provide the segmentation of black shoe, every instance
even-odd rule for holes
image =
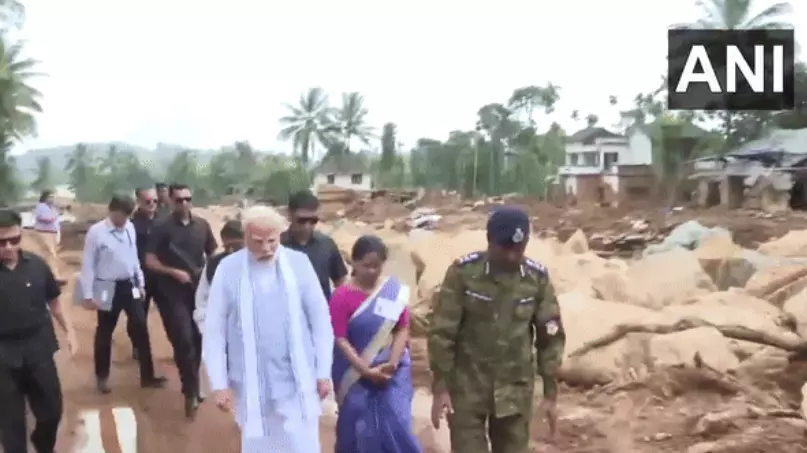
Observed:
[[[186,396],[185,401],[185,414],[187,419],[191,421],[195,420],[198,411],[199,405],[199,401],[197,396]]]
[[[102,394],[107,394],[111,393],[111,389],[108,383],[108,379],[106,378],[98,378],[97,380],[96,387],[98,392]]]
[[[159,377],[155,376],[147,379],[141,379],[141,388],[153,388],[155,389],[164,388],[167,382],[167,378],[163,377]]]
[[[134,361],[138,361],[139,359],[139,354],[137,348],[133,347],[132,350],[132,358]]]

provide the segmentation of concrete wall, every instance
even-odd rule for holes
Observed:
[[[636,165],[652,165],[653,160],[652,143],[650,138],[639,129],[631,134],[628,141],[629,143],[627,154],[630,156],[625,159],[623,159],[621,154],[619,164]]]
[[[352,182],[352,174],[333,174],[333,181],[331,184],[328,180],[328,174],[317,174],[314,178],[314,182],[313,187],[317,187],[328,184],[347,189],[360,190],[367,191],[372,189],[372,177],[368,174],[362,174],[361,183],[356,184]]]

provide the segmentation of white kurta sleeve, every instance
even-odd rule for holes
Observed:
[[[311,334],[312,332],[315,357],[315,370],[317,379],[330,379],[332,370],[334,339],[334,335],[328,305],[320,286],[318,278],[314,269],[309,260],[305,259],[301,267],[301,275],[297,276],[301,287],[301,295],[304,311]]]
[[[193,315],[193,318],[197,325],[201,333],[204,333],[204,326],[210,289],[210,284],[206,278],[207,270],[207,266],[206,264],[202,272],[202,277],[200,280],[195,293],[195,307]]]
[[[227,297],[225,286],[227,279],[225,269],[220,268],[215,274],[208,292],[206,312],[204,316],[202,355],[213,392],[229,388],[227,360],[227,343],[228,315],[230,302]]]

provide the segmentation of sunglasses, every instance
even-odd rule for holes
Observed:
[[[320,219],[317,217],[299,217],[295,219],[296,223],[303,225],[306,224],[316,225]]]
[[[190,197],[178,197],[174,199],[175,203],[182,203],[186,202],[188,203],[192,202],[192,197],[188,196]]]
[[[0,238],[0,247],[4,247],[8,245],[10,245],[15,246],[20,244],[21,242],[21,235],[5,238]]]

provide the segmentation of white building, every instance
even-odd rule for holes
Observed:
[[[313,184],[315,192],[319,186],[328,185],[346,189],[350,189],[360,191],[370,191],[373,187],[373,179],[367,163],[363,156],[359,154],[353,154],[336,158],[326,158],[315,171]]]
[[[631,128],[626,136],[614,133],[600,127],[591,127],[582,130],[568,137],[565,152],[565,165],[559,168],[558,175],[566,194],[587,199],[603,201],[609,197],[606,193],[627,194],[638,196],[649,193],[652,182],[652,173],[651,169],[653,149],[650,137],[639,127]]]

